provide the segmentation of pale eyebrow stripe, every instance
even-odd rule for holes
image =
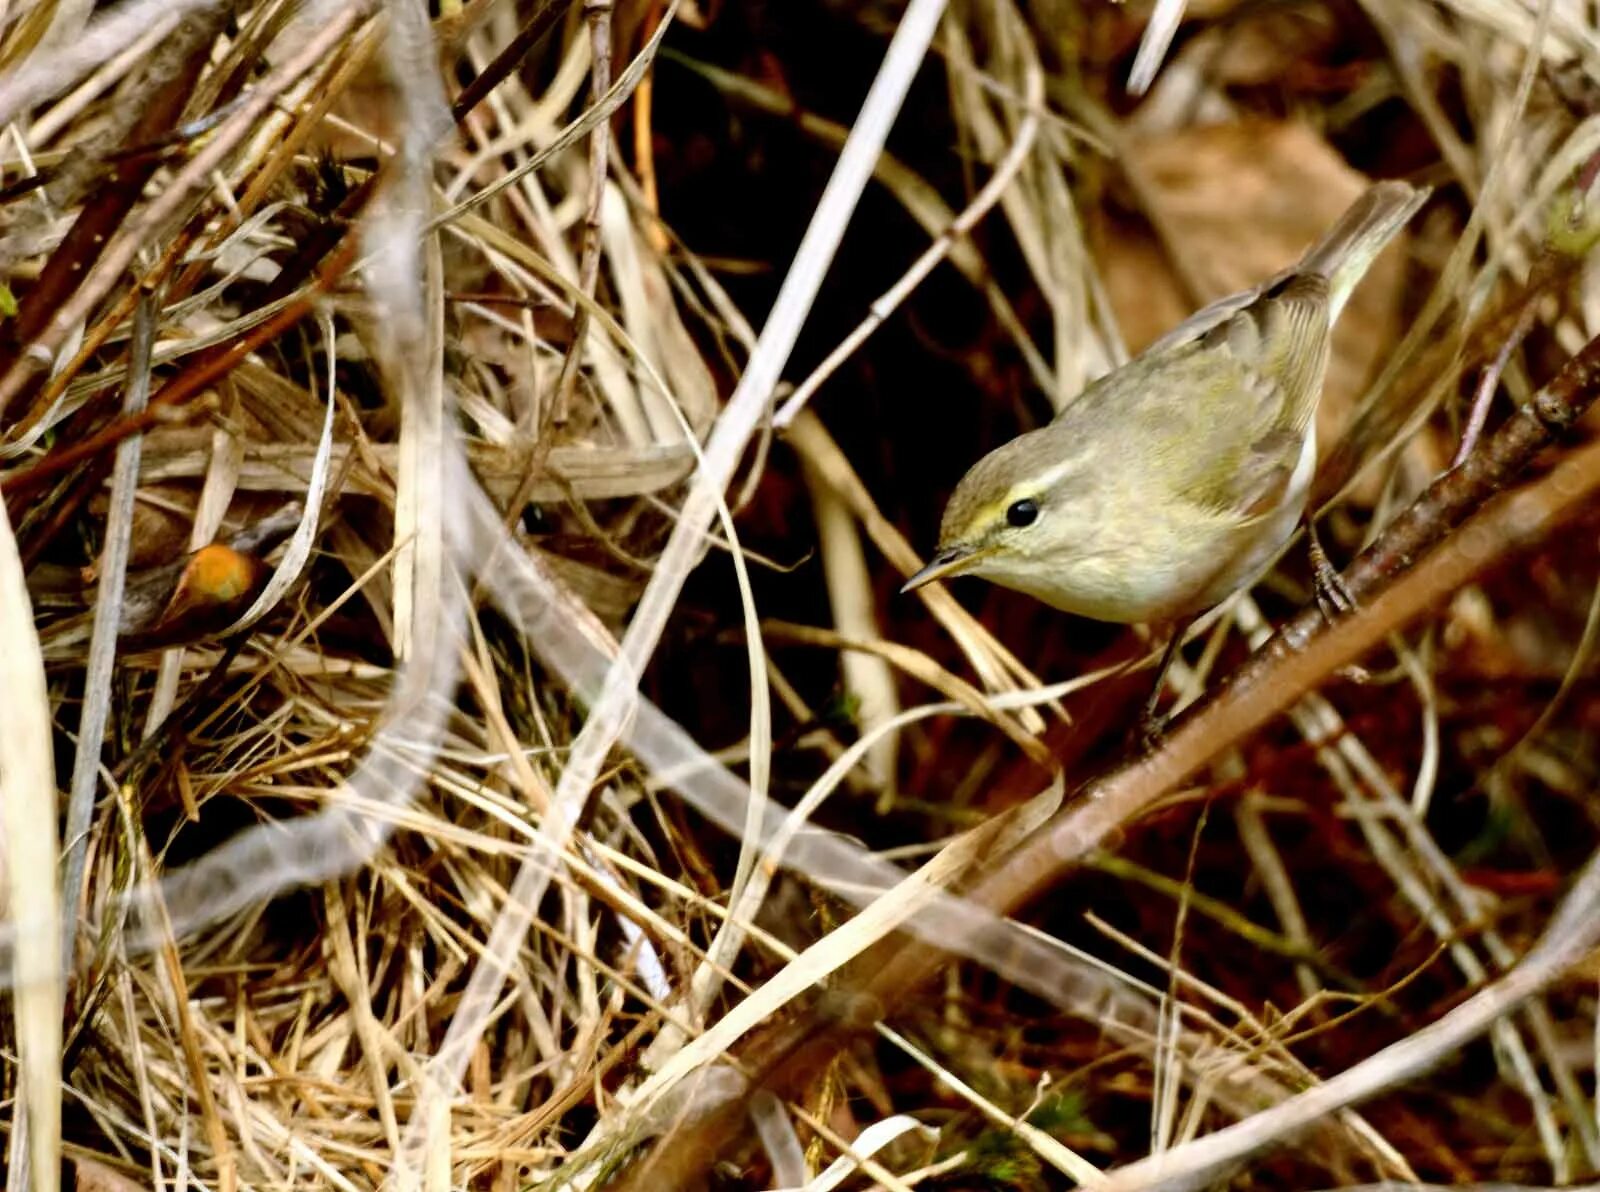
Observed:
[[[1039,500],[1044,493],[1052,489],[1081,466],[1081,458],[1071,457],[1046,470],[1035,479],[1027,483],[1014,486],[1007,493],[999,507],[1002,512],[1017,500],[1024,499]]]

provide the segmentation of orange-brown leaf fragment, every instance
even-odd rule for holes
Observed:
[[[191,553],[185,560],[129,577],[120,635],[131,649],[155,648],[199,639],[223,631],[245,611],[265,584],[269,569],[260,559],[218,542]]]

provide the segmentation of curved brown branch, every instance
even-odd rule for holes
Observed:
[[[1059,881],[1085,854],[1148,809],[1186,777],[1282,713],[1336,671],[1356,661],[1479,574],[1535,543],[1600,489],[1600,443],[1589,444],[1565,457],[1550,473],[1518,493],[1505,494],[1506,487],[1600,395],[1600,343],[1595,338],[1462,466],[1443,475],[1354,562],[1343,579],[1362,602],[1358,612],[1330,627],[1315,606],[1305,609],[1238,670],[1229,682],[1183,715],[1157,751],[1096,780],[966,895],[987,909],[1009,914]],[[759,1084],[787,1097],[799,1096],[850,1037],[873,1023],[962,947],[953,939],[947,951],[914,941],[881,949],[856,969],[860,981],[849,994],[829,994],[801,1020],[769,1028],[751,1038],[738,1057]],[[698,1188],[718,1155],[741,1135],[745,1105],[736,1099],[662,1140],[614,1186],[630,1189]]]

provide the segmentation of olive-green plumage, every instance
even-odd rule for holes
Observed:
[[[1316,458],[1314,413],[1322,390],[1331,327],[1353,288],[1384,246],[1414,214],[1427,195],[1402,182],[1373,185],[1297,265],[1257,288],[1213,303],[1132,360],[1086,388],[1047,426],[1014,439],[982,458],[958,484],[945,510],[936,557],[906,585],[908,589],[944,575],[974,574],[1022,591],[1061,609],[1111,622],[1177,621],[1202,611],[1256,578],[1292,535],[1303,510]]]

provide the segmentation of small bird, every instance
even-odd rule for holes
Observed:
[[[1384,246],[1408,223],[1429,194],[1402,181],[1371,185],[1297,264],[1256,287],[1208,305],[1124,365],[1085,388],[1049,425],[1015,438],[981,458],[958,483],[944,511],[936,553],[901,589],[907,592],[935,580],[970,573],[1031,595],[1053,607],[1102,621],[1170,626],[1172,633],[1142,725],[1147,742],[1166,670],[1192,619],[1259,577],[1292,536],[1302,517],[1316,462],[1315,416],[1328,359],[1330,331],[1350,294]]]

